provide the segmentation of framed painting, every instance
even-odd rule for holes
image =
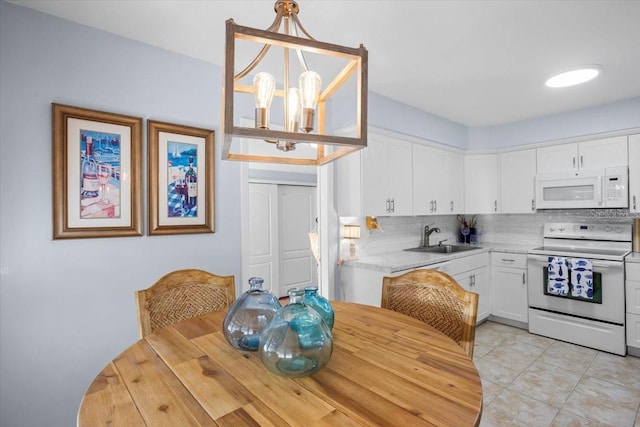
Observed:
[[[142,118],[52,103],[53,148],[52,164],[53,176],[53,239],[142,236],[141,189]]]
[[[214,233],[214,130],[205,129],[149,120],[147,125],[148,145],[148,209],[149,235],[185,234],[190,233]]]

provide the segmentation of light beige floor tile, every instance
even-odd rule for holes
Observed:
[[[495,347],[491,346],[485,346],[476,344],[475,346],[474,344],[474,351],[473,356],[474,362],[479,359],[483,357],[488,353]]]
[[[569,343],[559,341],[555,341],[542,354],[540,359],[547,364],[561,367],[568,370],[582,374],[589,368],[589,364],[593,361],[598,353],[598,351],[579,346]]]
[[[557,408],[561,408],[581,378],[581,374],[564,369],[554,365],[550,365],[537,358],[507,389],[517,392],[544,402]]]
[[[640,391],[640,359],[632,356],[624,357],[606,353],[599,353],[590,365],[589,369],[587,370],[586,375],[592,376],[609,382]]]
[[[562,410],[596,421],[617,426],[632,426],[636,420],[638,408],[640,404],[640,391],[630,389],[592,377],[584,376],[570,395]]]
[[[513,427],[531,427],[531,425],[521,421],[513,419],[506,414],[499,408],[488,407],[483,410],[482,419],[481,417],[480,427],[506,427],[504,426]]]
[[[507,386],[516,379],[520,372],[516,370],[511,369],[493,361],[486,356],[475,362],[476,368],[480,374],[481,378],[503,386]]]
[[[554,342],[554,340],[549,338],[533,334],[527,333],[529,331],[517,330],[522,331],[514,335],[515,337],[515,341],[521,343],[543,348],[545,349],[551,346]]]
[[[550,427],[620,427],[603,423],[603,422],[591,420],[562,410],[558,413]]]
[[[504,420],[516,421],[531,426],[550,426],[558,411],[558,409],[537,400],[513,391],[506,389],[500,395],[496,397],[488,407],[487,410],[492,412],[495,411],[505,416]],[[512,425],[510,424],[501,424],[504,425]]]
[[[505,387],[499,384],[489,381],[485,379],[482,379],[483,397],[483,407],[487,407],[494,399],[497,396],[503,391]]]
[[[484,357],[484,360],[488,358],[494,362],[514,370],[521,371],[527,367],[539,356],[545,351],[545,349],[527,344],[514,342],[510,342],[495,348]]]
[[[476,327],[475,344],[483,346],[495,347],[500,345],[507,340],[509,340],[514,334],[514,328],[509,326],[493,322],[487,321]]]

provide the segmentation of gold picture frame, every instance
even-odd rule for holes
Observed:
[[[148,120],[147,125],[148,151],[148,235],[159,235],[201,233],[214,233],[214,170],[215,134],[213,130],[158,121]]]
[[[142,118],[53,103],[52,104],[53,235],[53,239],[142,236],[141,187]]]

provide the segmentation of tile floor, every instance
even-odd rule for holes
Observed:
[[[591,426],[640,427],[640,358],[631,356],[623,357],[531,334],[525,330],[487,321],[477,327],[475,340],[474,361],[482,379],[484,398],[484,407],[480,427],[527,426]]]

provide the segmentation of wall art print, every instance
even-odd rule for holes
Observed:
[[[148,169],[149,235],[158,235],[192,233],[205,233],[214,232],[214,130],[205,129],[149,120],[147,125],[148,135]]]
[[[53,127],[53,239],[142,236],[141,204],[141,154],[142,118],[53,103],[52,107]]]

